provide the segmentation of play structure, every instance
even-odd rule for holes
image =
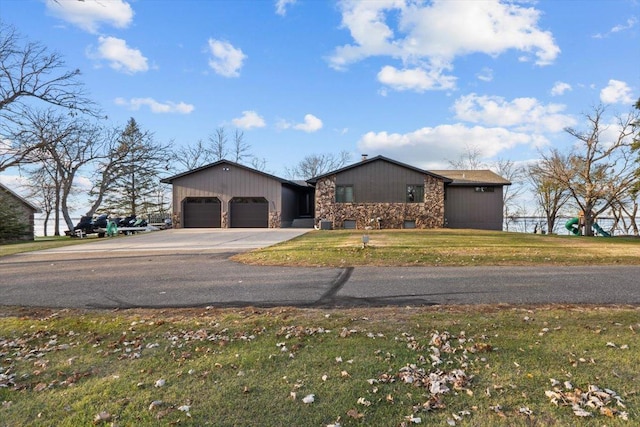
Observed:
[[[584,226],[584,217],[581,211],[579,217],[575,217],[568,220],[565,224],[565,228],[570,231],[575,236],[582,235],[582,229]],[[611,237],[611,234],[603,229],[598,223],[594,221],[592,225],[592,229],[601,236],[606,237]]]

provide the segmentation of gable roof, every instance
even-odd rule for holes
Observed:
[[[277,181],[283,184],[287,184],[297,186],[301,185],[296,182],[284,179],[258,170],[244,165],[223,159],[182,173],[169,177],[161,179],[160,182],[170,184],[175,180],[201,171],[223,165],[227,165],[255,173]]]
[[[1,183],[0,184],[0,189],[19,201],[36,212],[37,213],[38,213],[42,212],[40,208],[34,204],[19,195]]]
[[[369,159],[363,160],[339,169],[338,169],[312,178],[306,181],[311,184],[315,184],[320,179],[352,169],[377,161],[383,161],[423,174],[429,175],[441,179],[446,183],[450,183],[451,179],[433,172],[425,170],[390,159],[380,155]]]
[[[505,179],[499,175],[489,170],[434,170],[433,172],[439,175],[444,176],[452,180],[451,185],[457,185],[462,186],[467,185],[471,186],[482,185],[498,186],[505,185],[511,185],[511,182]]]

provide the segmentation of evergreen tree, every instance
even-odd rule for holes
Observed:
[[[7,196],[4,193],[0,192],[0,242],[5,242],[19,240],[25,236],[28,232],[28,225],[23,220],[22,212],[18,206]]]
[[[170,158],[168,147],[155,142],[152,133],[142,130],[134,119],[130,118],[120,137],[119,146],[119,151],[126,153],[114,172],[114,177],[105,197],[105,207],[110,213],[122,215],[142,215],[162,208],[158,205],[158,185],[160,178],[160,173],[168,168],[168,162]]]

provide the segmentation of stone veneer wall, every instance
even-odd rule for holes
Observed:
[[[229,228],[229,218],[228,211],[225,211],[221,212],[221,228]]]
[[[280,212],[276,211],[272,212],[269,212],[269,228],[281,228],[281,217]]]
[[[332,221],[334,228],[343,228],[344,220],[355,220],[357,229],[362,229],[369,227],[378,228],[378,219],[380,228],[404,228],[404,221],[415,221],[415,228],[439,228],[444,226],[444,183],[436,178],[426,175],[424,179],[425,199],[423,203],[335,203],[335,186],[336,176],[332,175],[318,181],[316,185],[316,204],[315,217],[317,222],[324,220]]]

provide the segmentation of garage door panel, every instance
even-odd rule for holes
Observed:
[[[221,203],[219,199],[215,198],[196,198],[195,197],[185,199],[183,203],[183,226],[186,228],[221,228]]]
[[[244,198],[234,198],[229,202],[230,216],[230,226],[233,228],[268,228],[269,205],[267,200],[263,198]]]

